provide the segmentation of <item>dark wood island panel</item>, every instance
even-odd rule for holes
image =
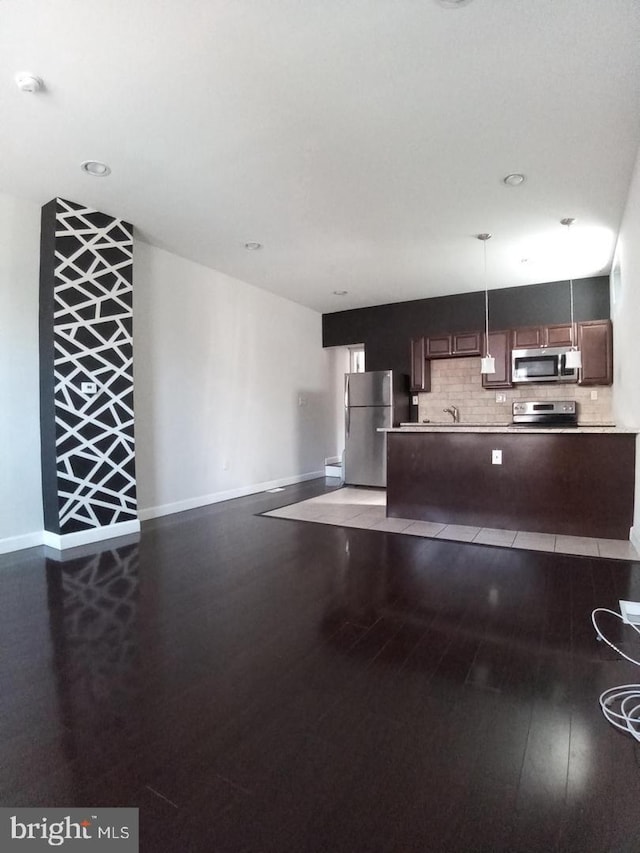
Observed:
[[[603,433],[495,433],[425,431],[387,434],[387,516],[392,517],[526,531],[627,540],[633,519],[636,435]],[[502,465],[492,465],[493,449],[502,450]]]

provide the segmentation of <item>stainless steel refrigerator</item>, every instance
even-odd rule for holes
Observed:
[[[389,428],[409,419],[409,378],[403,374],[395,374],[391,370],[371,372],[345,374],[345,433],[344,484],[385,487],[386,483],[386,434],[377,431],[381,428]]]

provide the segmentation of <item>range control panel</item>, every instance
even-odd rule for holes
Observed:
[[[513,402],[512,407],[513,415],[556,415],[560,414],[565,415],[575,415],[577,411],[577,405],[575,401],[523,401],[521,402]]]

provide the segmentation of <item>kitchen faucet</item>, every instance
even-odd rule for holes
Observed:
[[[443,411],[452,415],[454,424],[459,422],[459,409],[453,405],[443,409]]]

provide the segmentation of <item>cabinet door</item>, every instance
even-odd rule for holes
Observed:
[[[582,367],[579,372],[578,385],[611,385],[613,380],[612,333],[612,326],[610,320],[584,322],[578,323],[578,345],[581,351],[582,359]]]
[[[511,387],[511,332],[507,330],[505,331],[497,331],[489,333],[489,353],[495,358],[495,374],[482,374],[482,386],[486,388],[492,388]]]
[[[481,351],[482,332],[478,332],[466,333],[454,334],[452,338],[452,355],[479,355]]]
[[[571,323],[551,325],[543,327],[543,346],[570,346],[577,343],[577,331],[574,327],[572,336],[572,328]]]
[[[430,358],[447,357],[451,355],[452,335],[442,335],[435,337],[430,337],[426,339],[426,357]]]
[[[522,327],[513,330],[513,349],[537,348],[542,346],[543,342],[542,327]]]
[[[411,339],[411,367],[410,390],[413,392],[430,390],[430,364],[426,361],[425,350],[425,341],[424,337]]]

